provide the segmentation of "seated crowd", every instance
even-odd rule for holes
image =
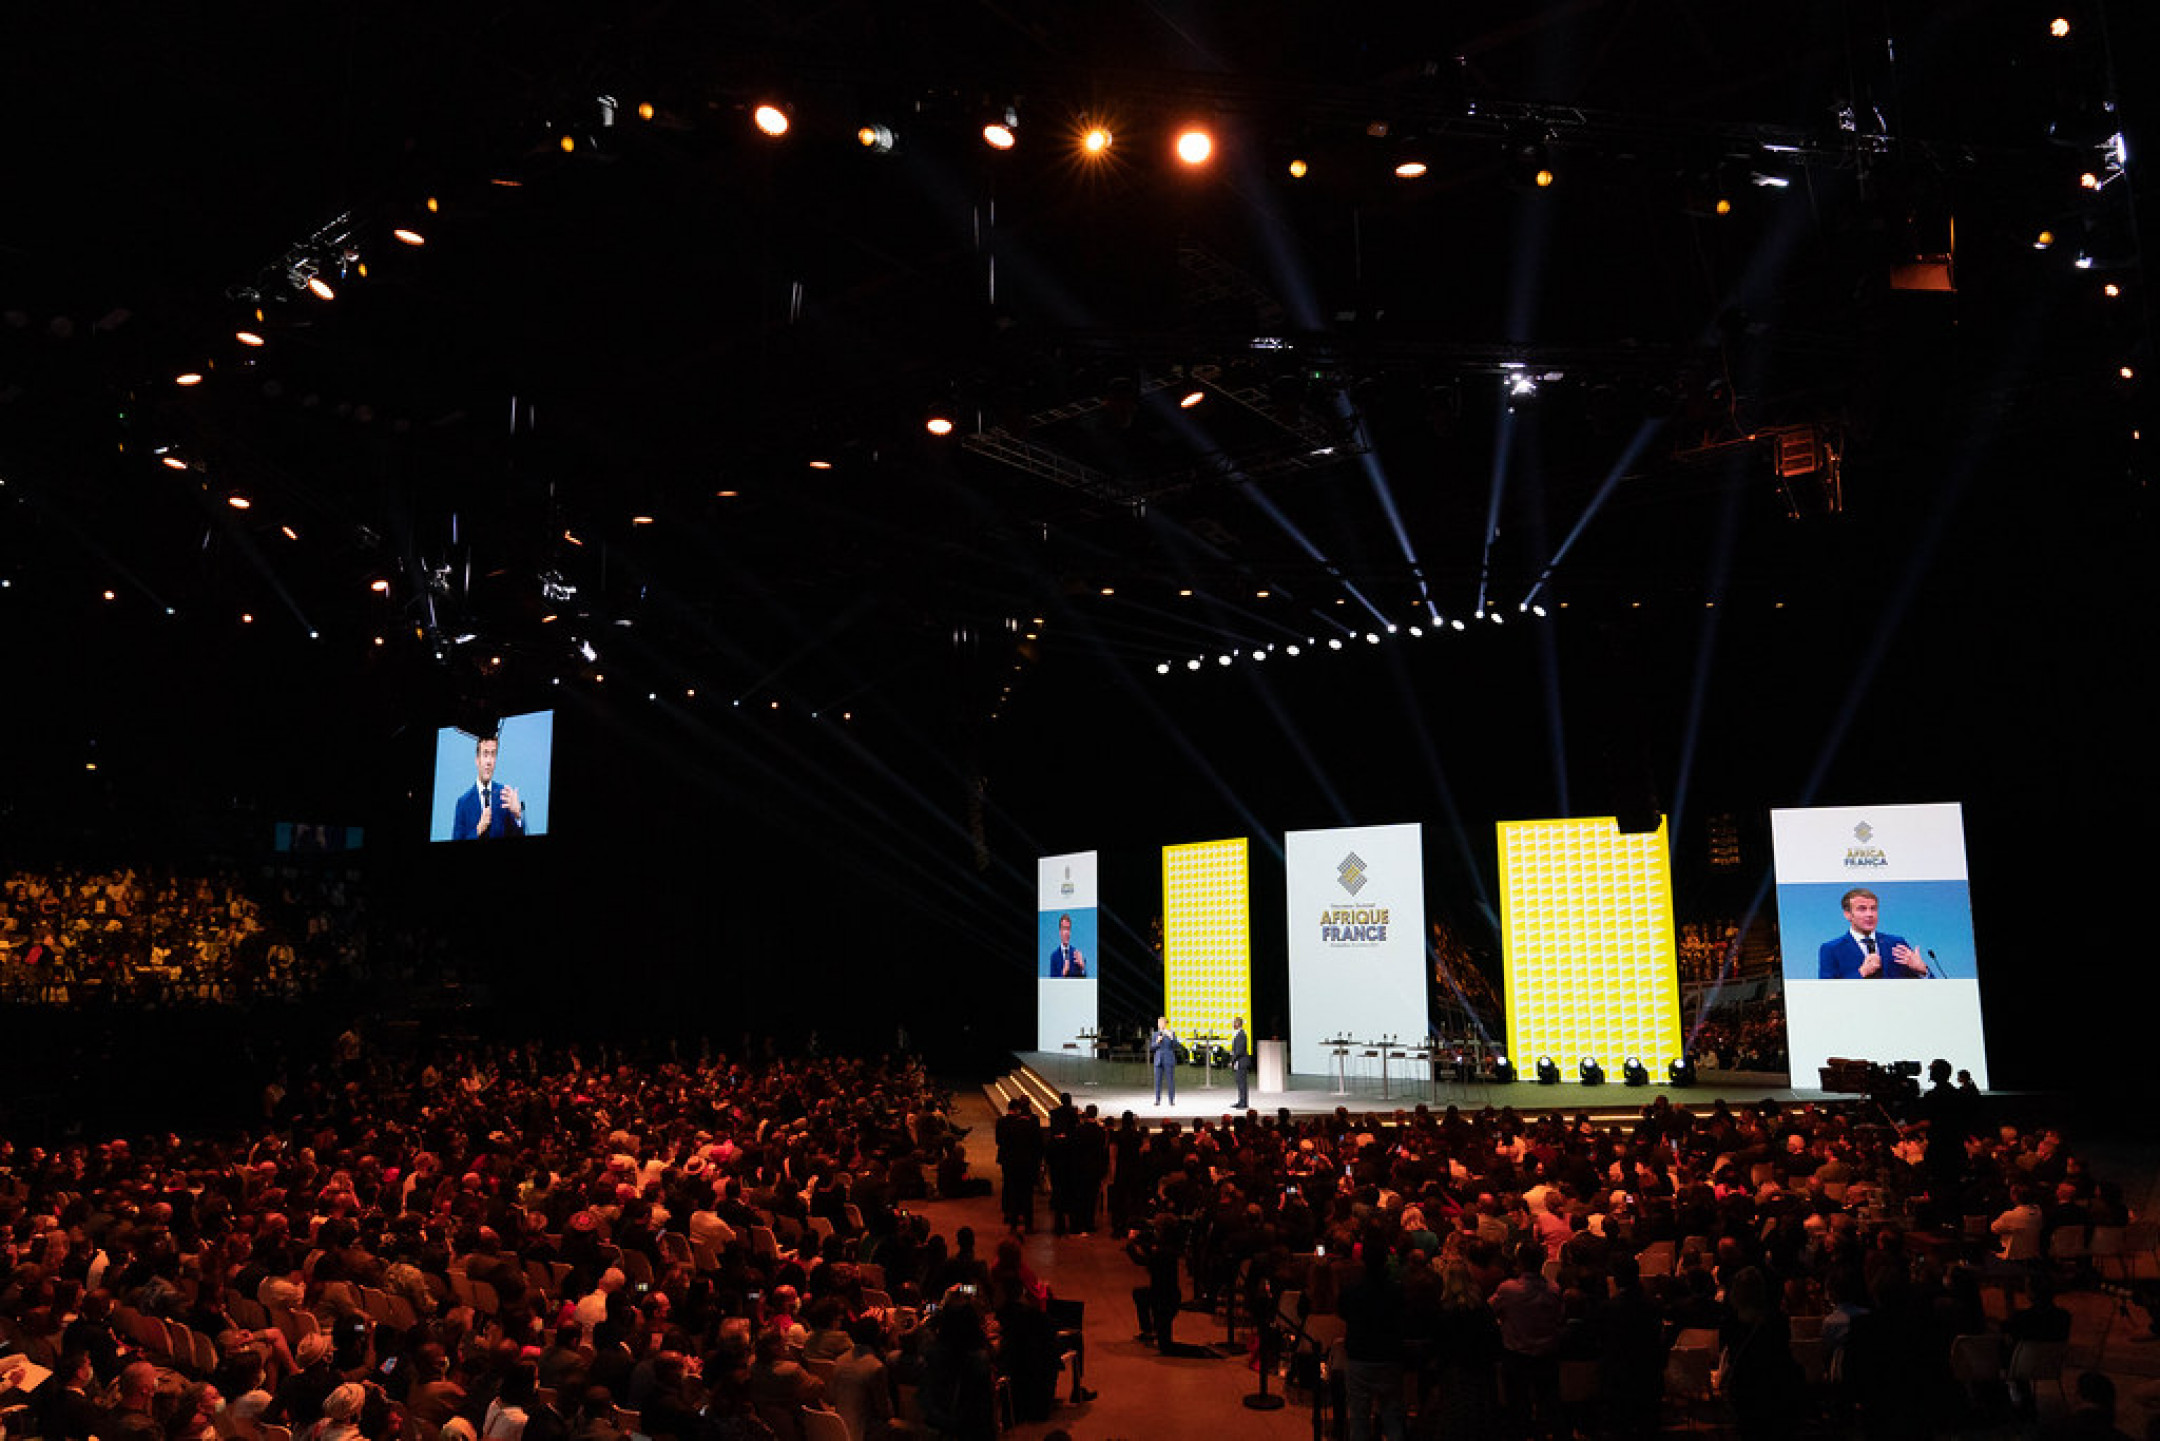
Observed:
[[[1703,1388],[1723,1356],[1723,1388],[1748,1434],[1785,1434],[1807,1399],[1854,1408],[1881,1434],[1923,1435],[2002,1400],[1953,1368],[1953,1354],[1981,1346],[1998,1367],[2012,1341],[2066,1339],[2068,1315],[2042,1300],[1991,1320],[1983,1289],[2004,1280],[2044,1297],[2045,1281],[2007,1258],[2045,1255],[2054,1230],[2126,1225],[2120,1189],[2096,1182],[2053,1132],[1968,1134],[1971,1109],[1943,1072],[1925,1126],[1898,1132],[1859,1106],[1679,1109],[1660,1096],[1626,1127],[1498,1112],[1260,1120],[1112,1130],[1111,1225],[1141,1233],[1131,1253],[1148,1277],[1133,1295],[1143,1336],[1169,1347],[1178,1275],[1160,1267],[1161,1247],[1178,1246],[1198,1291],[1264,1321],[1291,1291],[1305,1320],[1341,1312],[1347,1322],[1352,1437],[1361,1434],[1355,1362],[1379,1360],[1407,1371],[1440,1435],[1640,1435],[1654,1431],[1675,1345],[1701,1358]],[[1363,1336],[1353,1296],[1361,1285],[1392,1298]],[[1561,1374],[1572,1361],[1578,1381],[1564,1407]],[[1401,1401],[1402,1375],[1373,1393]]]
[[[297,996],[316,989],[329,977],[349,973],[365,959],[364,910],[355,873],[341,867],[289,863],[264,867],[251,881],[229,871],[211,875],[155,874],[130,868],[100,871],[61,868],[13,873],[0,882],[0,995],[29,1003],[78,1004],[90,996],[158,1004],[186,1001],[231,1003],[257,996]]]
[[[275,1121],[237,1139],[189,1142],[170,1135],[44,1150],[0,1143],[0,1240],[8,1266],[0,1306],[7,1351],[54,1371],[8,1428],[13,1436],[310,1439],[514,1441],[560,1436],[801,1437],[803,1407],[831,1404],[857,1438],[880,1436],[903,1395],[952,1435],[989,1435],[995,1385],[1040,1375],[1042,1290],[1011,1250],[987,1262],[902,1209],[908,1199],[970,1184],[946,1098],[914,1064],[814,1059],[749,1066],[717,1057],[599,1065],[532,1046],[470,1051],[457,1065],[387,1065],[362,1055],[349,1038],[313,1073],[271,1097]]]

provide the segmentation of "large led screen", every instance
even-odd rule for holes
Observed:
[[[548,831],[552,740],[552,711],[504,717],[496,727],[475,732],[449,726],[438,731],[430,819],[430,841],[503,840],[542,836]]]
[[[1163,847],[1163,920],[1165,1012],[1173,1028],[1188,1042],[1201,1035],[1229,1038],[1232,1020],[1244,1016],[1251,1023],[1250,877],[1248,840],[1238,839]]]
[[[1098,948],[1097,852],[1092,851],[1038,858],[1038,891],[1033,963],[1038,999],[1038,1050],[1057,1053],[1070,1043],[1082,1054],[1091,1053],[1082,1036],[1097,1029],[1100,954]]]
[[[1290,1015],[1290,1065],[1294,1073],[1325,1074],[1333,1071],[1333,1051],[1326,1043],[1339,1035],[1363,1042],[1396,1039],[1420,1045],[1426,1036],[1427,965],[1425,959],[1421,826],[1413,824],[1287,832],[1285,839]]]
[[[1595,1057],[1609,1077],[1617,1078],[1626,1057],[1638,1057],[1657,1080],[1680,1053],[1681,1039],[1674,922],[1665,821],[1652,833],[1622,833],[1613,817],[1500,823],[1499,828],[1507,1021],[1512,1061],[1526,1076],[1540,1055],[1552,1056],[1565,1080],[1575,1081],[1582,1057]]]
[[[1986,1087],[1987,1080],[1961,808],[1953,803],[1777,809],[1771,812],[1791,1076],[1795,1088],[1816,1088],[1822,1065],[1833,1058],[1882,1062],[1948,1060]]]

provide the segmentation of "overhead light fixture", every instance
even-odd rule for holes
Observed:
[[[166,455],[161,458],[161,464],[170,469],[178,471],[186,471],[189,467],[185,460],[175,455]]]
[[[895,147],[896,139],[894,131],[886,125],[871,123],[860,127],[857,132],[857,140],[860,145],[874,154],[890,154]]]
[[[407,228],[400,227],[393,229],[392,234],[395,239],[408,246],[419,247],[426,245],[425,237],[417,231]]]
[[[760,103],[754,109],[752,115],[753,123],[760,132],[771,138],[785,137],[790,128],[790,119],[783,107],[770,103]]]
[[[1001,151],[1008,151],[1014,148],[1017,142],[1017,132],[1019,125],[1016,109],[1008,105],[1002,111],[986,121],[982,128],[982,138],[991,148]]]
[[[948,417],[942,414],[934,414],[926,420],[926,429],[931,435],[941,437],[951,434],[954,429],[954,422]]]
[[[260,334],[245,330],[235,331],[235,338],[240,344],[252,348],[259,348],[265,344],[265,340]]]
[[[1174,144],[1174,152],[1181,163],[1189,167],[1196,167],[1206,164],[1212,156],[1214,144],[1210,131],[1197,127],[1188,127],[1177,134]]]
[[[251,502],[245,495],[238,493],[228,494],[227,501],[228,507],[238,510],[245,511],[251,507]]]
[[[1112,148],[1113,134],[1106,126],[1099,124],[1088,125],[1081,135],[1080,146],[1082,153],[1093,158],[1105,155]]]
[[[2067,17],[2057,16],[2050,21],[2049,28],[2049,33],[2053,38],[2060,39],[2067,38],[2071,31],[2071,23]]]
[[[182,387],[190,387],[198,385],[203,382],[204,376],[197,372],[185,372],[176,376],[174,383]]]
[[[1179,408],[1189,410],[1201,404],[1205,398],[1205,392],[1196,388],[1183,395],[1179,401]]]
[[[1309,173],[1310,168],[1307,161],[1302,157],[1290,160],[1287,167],[1288,174],[1294,179],[1304,179]]]
[[[335,293],[332,287],[319,274],[309,278],[306,283],[306,289],[321,300],[328,301],[335,299]]]

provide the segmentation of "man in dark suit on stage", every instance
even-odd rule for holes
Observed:
[[[1069,914],[1061,914],[1058,921],[1059,945],[1050,952],[1048,973],[1051,978],[1085,978],[1087,974],[1085,955],[1072,944],[1072,921]]]
[[[1159,1016],[1149,1047],[1154,1079],[1156,1104],[1163,1104],[1165,1091],[1167,1087],[1169,1105],[1175,1103],[1178,1038],[1164,1016]]]
[[[1901,937],[1878,931],[1879,899],[1873,891],[1856,887],[1843,895],[1841,905],[1848,922],[1848,932],[1820,946],[1818,977],[1822,979],[1897,978],[1927,978],[1928,968],[1925,958]]]
[[[1230,1047],[1231,1066],[1237,1087],[1236,1109],[1243,1110],[1248,1108],[1248,1080],[1251,1062],[1250,1045],[1242,1017],[1234,1018]]]
[[[499,748],[497,737],[491,735],[480,737],[476,744],[477,785],[461,794],[455,809],[451,840],[514,838],[524,835],[524,810],[517,788],[494,782],[494,775]]]

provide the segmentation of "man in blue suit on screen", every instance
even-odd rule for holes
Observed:
[[[514,838],[524,835],[524,813],[521,799],[515,787],[494,782],[494,774],[499,747],[497,738],[491,735],[479,738],[476,745],[477,784],[461,794],[455,809],[451,840]]]
[[[1848,932],[1820,947],[1818,979],[1927,978],[1928,968],[1925,958],[1902,938],[1878,930],[1879,899],[1874,892],[1863,887],[1846,891],[1840,903],[1848,922]]]

